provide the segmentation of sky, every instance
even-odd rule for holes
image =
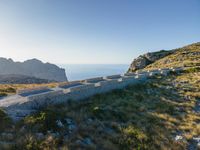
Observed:
[[[132,60],[143,53],[165,49],[165,50],[176,48],[196,42],[200,42],[200,0],[0,0],[0,57],[12,58],[16,61],[22,61],[33,58],[37,58],[45,62],[49,62],[59,64],[130,64]]]

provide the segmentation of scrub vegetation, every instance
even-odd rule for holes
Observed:
[[[0,145],[4,148],[9,146],[9,149],[68,149],[106,149],[110,150],[117,149],[123,150],[142,149],[185,149],[191,146],[192,139],[200,134],[200,120],[198,104],[200,100],[200,74],[199,70],[191,71],[192,70],[176,74],[172,74],[166,77],[160,76],[153,77],[148,81],[144,83],[130,86],[122,90],[116,90],[105,94],[97,95],[83,101],[77,102],[72,100],[65,104],[53,106],[43,109],[19,122],[13,123],[8,119],[3,111],[0,111],[0,121],[4,123],[0,126],[2,134],[0,138],[1,144]],[[179,136],[183,137],[180,140],[175,138]]]

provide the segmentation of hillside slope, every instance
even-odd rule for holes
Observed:
[[[144,69],[144,68],[149,70],[154,69],[164,68],[177,67],[181,67],[200,66],[200,42],[199,42],[187,46],[169,51],[168,51],[167,55],[163,55],[167,52],[164,51],[164,53],[161,51],[152,53],[153,56],[156,56],[156,53],[161,53],[162,55],[158,59],[151,63],[146,63],[146,65],[145,65],[139,61],[141,59],[140,56],[133,61],[128,71],[129,72],[133,72],[139,69]],[[142,67],[136,67],[136,65],[134,64],[136,64]]]
[[[70,101],[63,105],[52,106],[39,110],[34,114],[15,124],[10,121],[3,112],[0,111],[0,149],[7,147],[15,149],[67,149],[71,150],[76,149],[92,149],[115,150],[147,149],[148,150],[163,149],[181,150],[189,148],[197,149],[200,132],[200,74],[199,70],[188,70],[179,74],[172,74],[166,77],[157,76],[145,83],[127,87],[126,89],[113,91],[105,94],[97,95],[80,102],[74,101]]]
[[[54,81],[45,79],[41,79],[34,77],[27,76],[23,75],[9,74],[7,75],[0,75],[0,84],[40,84],[45,83],[56,82]]]

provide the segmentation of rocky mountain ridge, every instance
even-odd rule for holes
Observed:
[[[38,78],[41,79],[51,80],[60,82],[65,81],[67,81],[67,76],[66,78],[65,70],[53,64],[48,63],[44,63],[41,61],[37,59],[32,59],[22,62],[14,62],[12,59],[0,58],[0,75],[11,75],[9,74],[16,75],[21,75]]]
[[[129,68],[128,72],[132,72],[136,71],[140,69],[149,69],[147,70],[163,68],[178,67],[187,67],[200,66],[200,42],[185,46],[184,47],[166,51],[167,50],[156,51],[158,52],[147,53],[138,57],[139,58],[134,59]]]
[[[151,64],[160,59],[164,57],[173,53],[173,51],[172,51],[160,50],[162,51],[155,52],[151,52],[141,55],[135,59],[133,61],[130,66],[129,71],[129,72],[133,72],[138,70],[141,69],[145,68],[147,65]]]

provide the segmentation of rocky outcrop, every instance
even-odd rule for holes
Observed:
[[[134,59],[129,68],[128,72],[133,72],[144,68],[148,65],[155,62],[156,61],[164,57],[173,53],[173,51],[171,51],[161,50],[161,51],[149,53],[143,54],[145,55],[140,55],[138,58]]]
[[[23,75],[37,78],[56,81],[61,82],[63,81],[67,81],[67,76],[66,78],[65,70],[53,64],[48,63],[44,63],[39,60],[35,59],[28,60],[23,62],[14,62],[12,59],[0,58],[0,75],[5,75],[12,74]]]

